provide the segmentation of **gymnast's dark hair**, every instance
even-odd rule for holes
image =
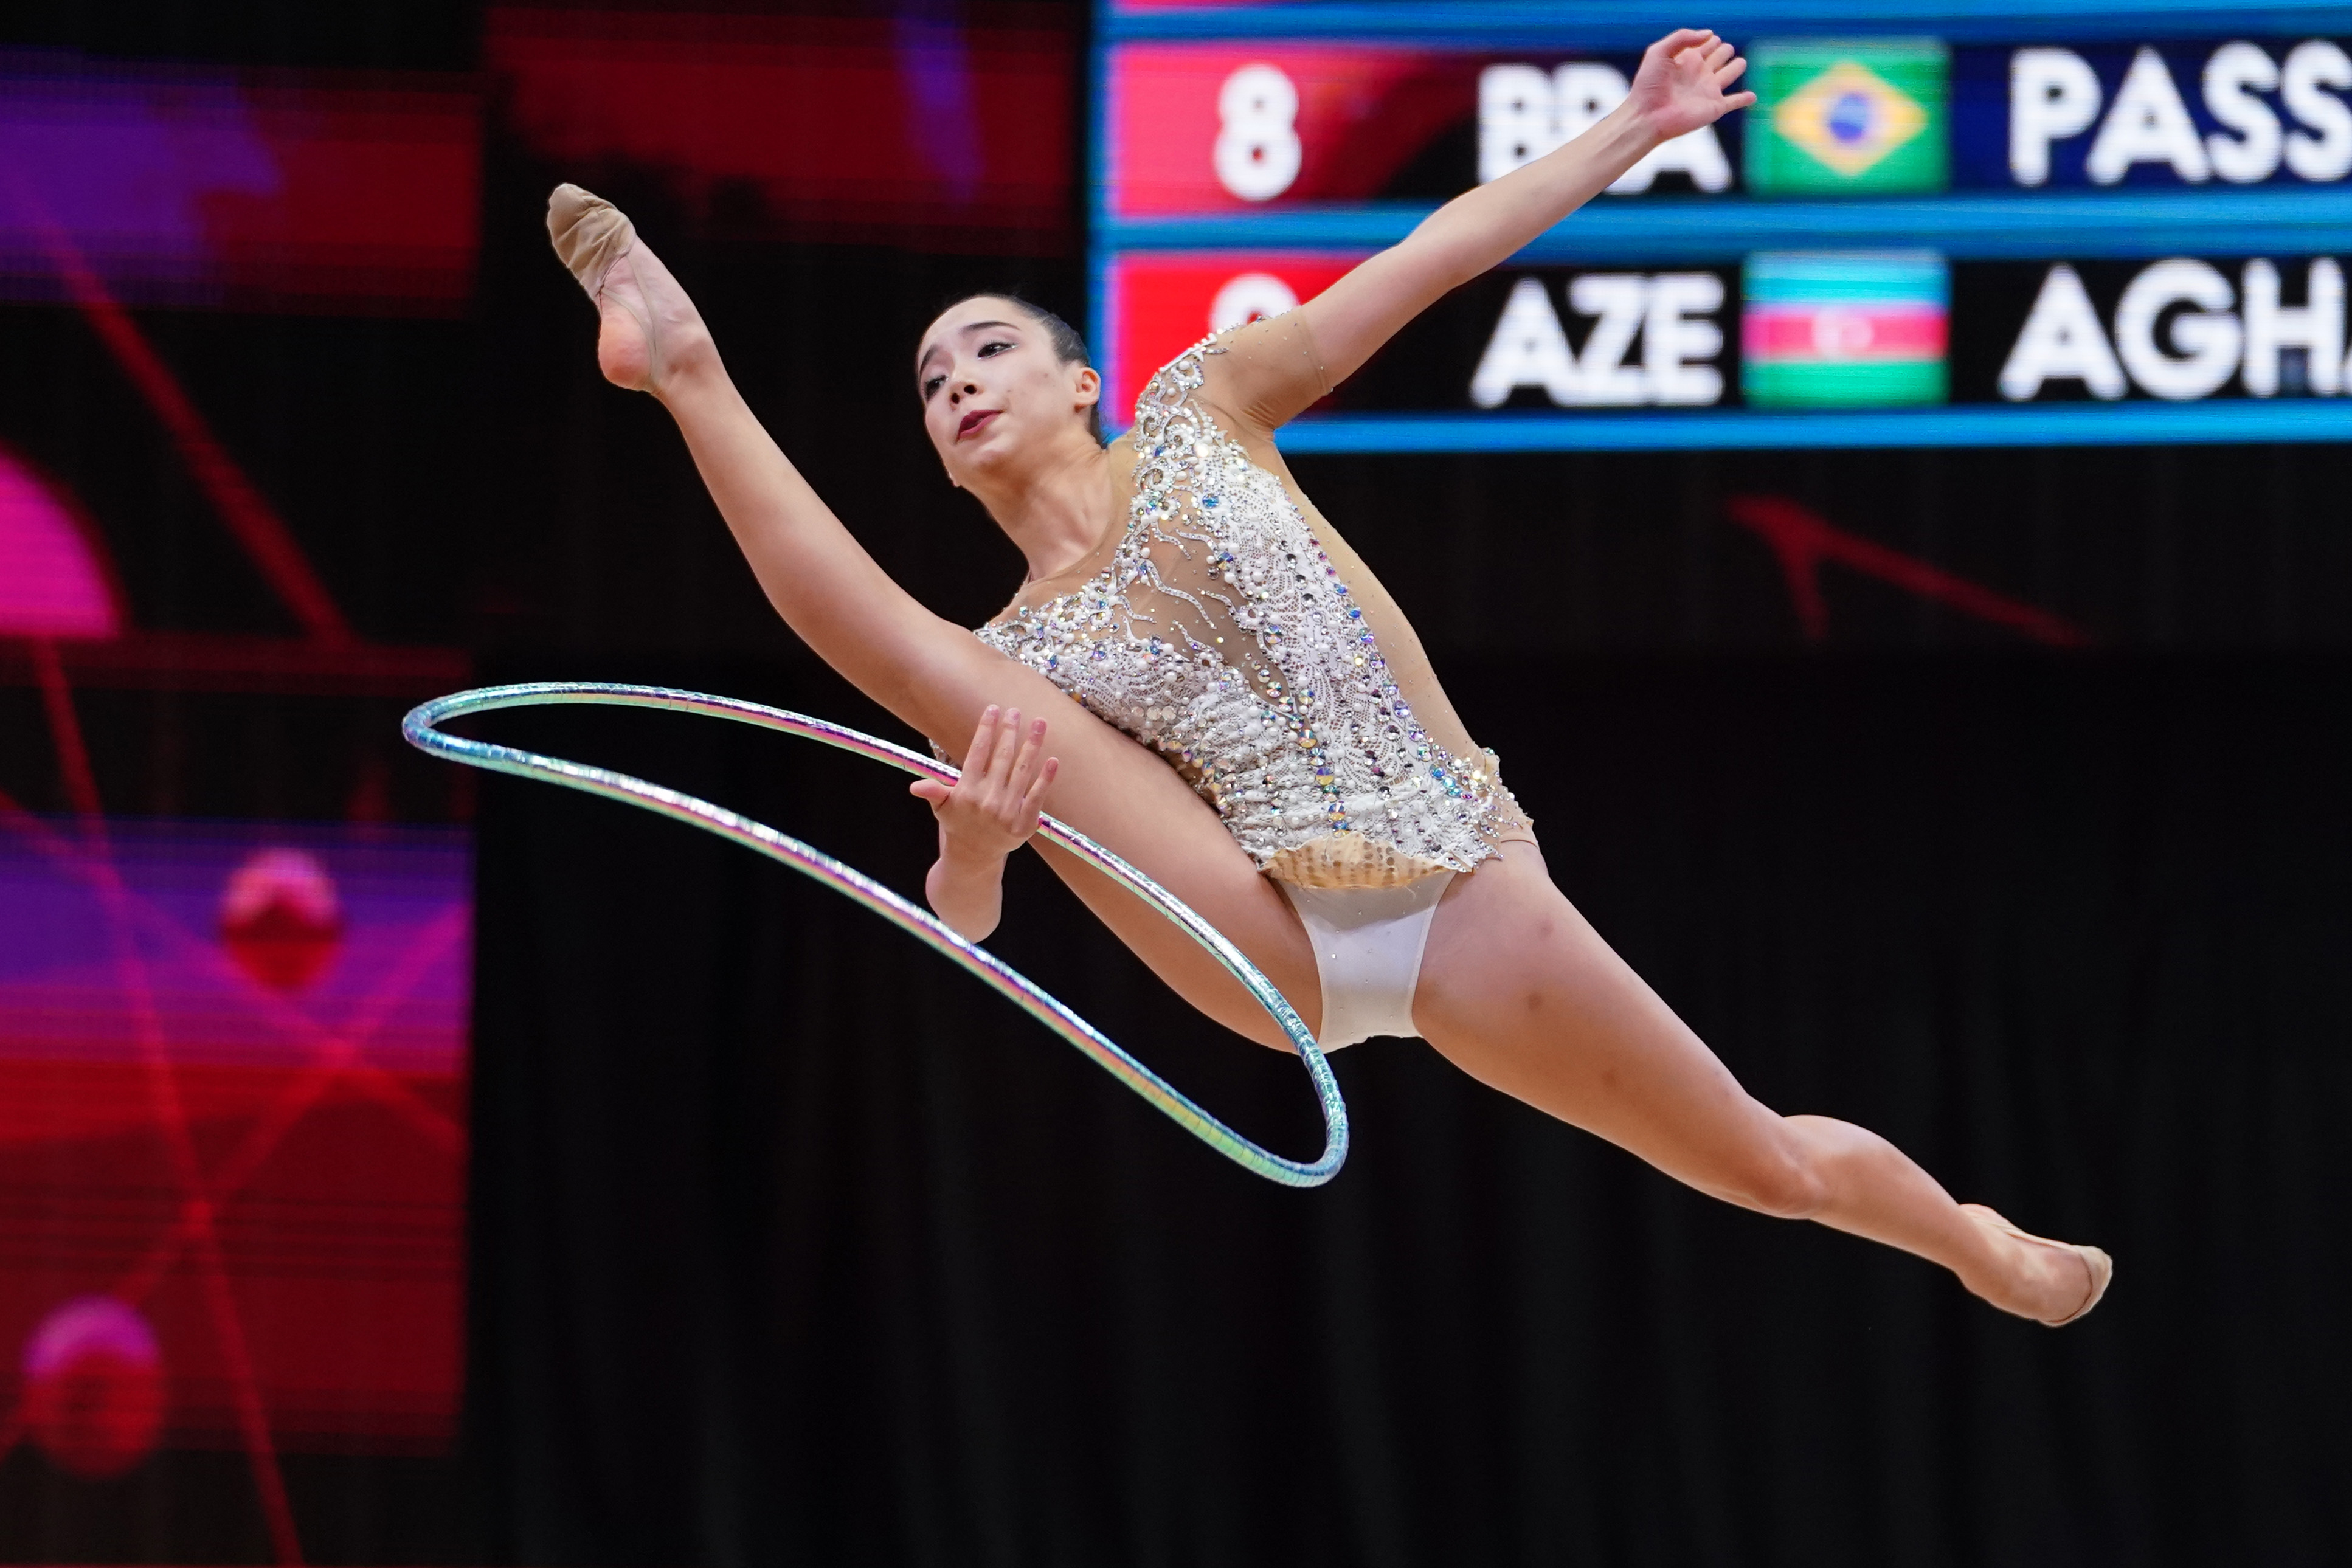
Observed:
[[[943,308],[941,313],[977,298],[996,298],[1009,300],[1045,330],[1058,363],[1092,366],[1090,353],[1083,336],[1066,319],[1047,308],[1010,291],[982,291],[955,299]],[[1104,444],[1104,432],[1099,402],[1088,411],[1088,431],[1099,445]]]

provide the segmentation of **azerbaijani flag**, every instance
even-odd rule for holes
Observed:
[[[1741,382],[1745,401],[1755,407],[1870,407],[1939,403],[1948,396],[1947,354],[1950,272],[1941,255],[1925,251],[1873,253],[1756,253],[1745,265]]]

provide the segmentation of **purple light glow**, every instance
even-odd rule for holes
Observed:
[[[89,267],[112,293],[133,305],[446,313],[470,293],[479,182],[479,90],[459,78],[314,71],[262,76],[215,68],[100,60],[64,51],[0,50],[0,298],[60,300],[67,257]]]
[[[101,272],[121,284],[177,279],[215,270],[203,216],[205,204],[225,196],[274,197],[283,183],[276,162],[253,126],[232,78],[181,70],[141,79],[104,79],[73,57],[18,56],[12,60],[0,98],[0,164],[13,172],[0,186],[0,239],[10,275],[40,279],[52,270],[40,236],[45,221],[68,233]]]

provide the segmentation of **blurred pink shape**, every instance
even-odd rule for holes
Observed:
[[[219,911],[221,936],[234,959],[253,979],[275,991],[291,992],[310,984],[333,958],[340,946],[344,922],[331,877],[316,856],[300,849],[269,848],[254,854],[230,875]]]
[[[69,506],[27,466],[0,449],[0,633],[40,637],[110,638],[122,632],[121,620],[104,565]]]
[[[112,1296],[88,1296],[66,1301],[46,1316],[28,1341],[23,1356],[27,1424],[49,1458],[70,1473],[93,1479],[119,1475],[134,1467],[152,1450],[159,1434],[164,1405],[163,1374],[156,1337],[137,1311]]]

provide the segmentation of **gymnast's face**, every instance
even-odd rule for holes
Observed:
[[[926,429],[951,480],[966,487],[985,488],[991,476],[1009,476],[1075,437],[1092,449],[1096,444],[1087,427],[1089,412],[1100,394],[1100,378],[1091,367],[1057,360],[1050,331],[1013,299],[982,295],[951,307],[925,333],[916,364],[917,389],[922,400]]]

